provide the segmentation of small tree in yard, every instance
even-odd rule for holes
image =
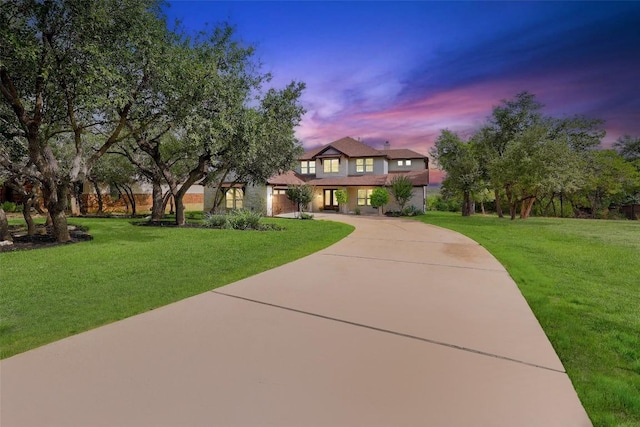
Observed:
[[[348,200],[348,194],[346,190],[340,189],[335,192],[335,196],[338,203],[340,207],[344,210],[346,210],[345,208],[347,204]]]
[[[286,191],[286,194],[289,199],[296,204],[298,208],[298,212],[303,212],[304,208],[303,207],[311,202],[313,197],[313,188],[309,185],[290,186]]]
[[[380,215],[382,213],[382,207],[387,204],[388,204],[389,200],[389,193],[383,188],[378,187],[373,190],[370,197],[371,206],[378,209]]]
[[[399,206],[401,212],[404,211],[405,206],[410,199],[412,198],[413,194],[413,183],[408,177],[403,175],[400,175],[393,178],[389,186],[391,195],[392,195]]]

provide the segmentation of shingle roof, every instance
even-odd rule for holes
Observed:
[[[428,157],[409,149],[393,149],[377,150],[362,142],[349,137],[345,137],[337,140],[316,149],[305,152],[300,158],[300,160],[312,160],[318,157],[322,157],[323,153],[332,148],[338,151],[348,157],[386,157],[390,159],[425,159]]]
[[[393,160],[396,159],[425,159],[428,157],[409,149],[389,149],[383,151],[389,159]]]
[[[284,186],[295,185],[301,185],[306,183],[303,178],[293,171],[288,171],[281,174],[278,174],[273,176],[267,180],[267,183],[271,185],[280,185]]]
[[[429,183],[429,170],[418,170],[420,171],[398,172],[390,172],[386,177],[386,185],[390,184],[394,177],[401,175],[407,176],[412,182],[414,186],[427,186]]]
[[[336,150],[348,157],[377,157],[386,156],[385,152],[373,148],[365,144],[350,137],[345,137],[316,149],[308,151],[301,156],[299,160],[311,160],[322,155],[322,153],[331,148]]]

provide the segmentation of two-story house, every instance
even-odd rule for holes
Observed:
[[[226,187],[223,207],[228,209],[247,208],[264,210],[269,216],[295,211],[296,207],[286,198],[286,190],[289,186],[307,184],[314,186],[314,196],[309,208],[313,212],[332,210],[338,210],[336,190],[346,190],[348,195],[347,211],[352,212],[359,208],[361,213],[374,213],[378,211],[371,206],[370,197],[374,188],[387,186],[396,175],[406,175],[414,184],[413,197],[406,206],[412,205],[424,212],[426,205],[426,191],[429,180],[428,157],[408,149],[390,149],[388,142],[381,151],[350,137],[346,137],[306,152],[300,158],[295,171],[291,171],[271,177],[264,185],[254,186],[230,185]],[[398,210],[392,197],[386,210]],[[207,207],[207,199],[205,195],[205,210]]]

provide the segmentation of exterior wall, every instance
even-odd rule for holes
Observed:
[[[426,170],[427,166],[424,159],[395,159],[393,160],[389,160],[389,172],[400,172],[417,171]],[[398,162],[399,160],[403,160],[403,164],[406,160],[411,160],[411,165],[409,166],[404,165],[399,167]]]
[[[357,196],[358,190],[363,189],[370,189],[372,190],[377,187],[349,187],[348,190],[348,212],[355,212],[358,208],[361,214],[378,214],[378,209],[373,207],[369,205],[358,205],[358,200]]]
[[[322,163],[329,159],[320,159],[323,161],[318,161],[316,165],[316,177],[319,178],[344,177],[348,176],[349,166],[348,168],[349,163],[348,159],[343,156],[339,158],[339,173],[325,173],[323,167],[324,167]]]
[[[405,207],[413,206],[420,210],[425,211],[425,203],[426,187],[413,187],[412,198],[406,203]],[[399,211],[400,208],[391,194],[389,204],[385,207],[385,211]]]
[[[254,211],[260,212],[264,215],[267,215],[267,186],[259,184],[261,185],[247,185],[245,189],[244,196],[243,204],[244,208]]]
[[[108,185],[102,185],[100,188],[103,200],[103,211],[107,213],[126,212],[129,201],[128,196],[123,194],[118,198],[111,198],[110,189]],[[137,212],[141,213],[151,210],[152,204],[152,186],[148,184],[142,183],[132,185]],[[204,204],[204,187],[200,185],[193,185],[183,197],[183,202],[186,210],[195,211],[202,211]],[[95,213],[98,209],[98,199],[94,188],[92,184],[87,182],[84,186],[83,199],[89,213]],[[171,211],[171,200],[167,205],[166,212]],[[167,191],[168,187],[163,187],[163,192]]]

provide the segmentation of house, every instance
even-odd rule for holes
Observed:
[[[248,208],[265,211],[269,216],[295,211],[297,207],[287,199],[286,191],[289,186],[307,184],[314,188],[314,196],[309,208],[310,212],[329,211],[337,211],[339,206],[336,197],[336,190],[346,190],[348,196],[347,211],[352,212],[358,210],[362,213],[376,213],[377,209],[371,206],[370,198],[373,188],[388,186],[395,176],[406,175],[412,182],[414,187],[413,196],[407,205],[424,211],[426,206],[426,190],[429,183],[428,157],[408,149],[391,149],[387,141],[383,150],[376,149],[364,143],[349,137],[345,137],[316,149],[305,152],[299,159],[296,169],[272,177],[263,185],[245,185],[234,183],[225,183],[222,187],[225,192],[224,207],[228,209]],[[213,197],[205,195],[205,210],[211,208]],[[385,210],[400,210],[393,198]]]

